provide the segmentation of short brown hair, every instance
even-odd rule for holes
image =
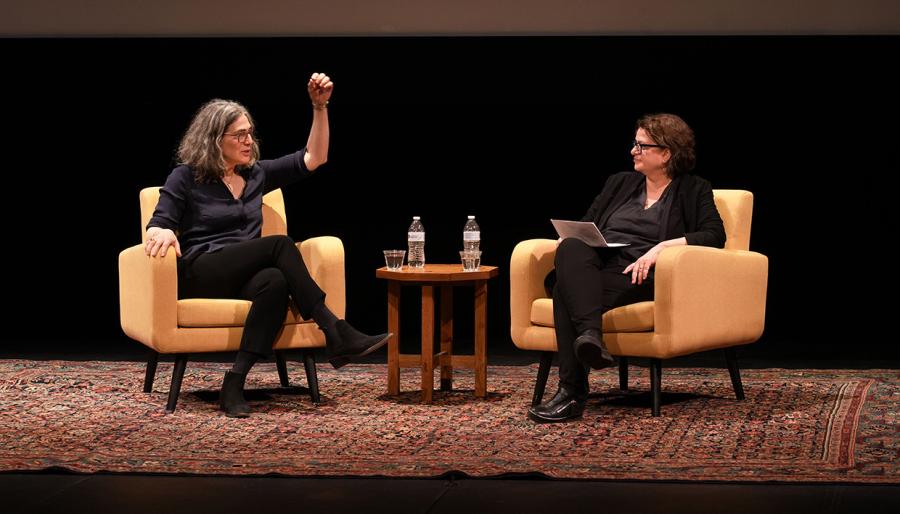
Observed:
[[[694,132],[683,119],[676,115],[665,113],[660,113],[642,116],[636,123],[636,128],[644,129],[655,142],[669,149],[671,156],[667,164],[667,174],[673,178],[693,170],[696,162]]]

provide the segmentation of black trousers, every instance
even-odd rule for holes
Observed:
[[[584,331],[590,329],[602,330],[602,315],[611,308],[653,299],[654,289],[652,274],[640,285],[631,283],[631,274],[622,274],[620,266],[612,270],[607,264],[617,250],[591,247],[577,239],[570,238],[564,240],[558,247],[555,259],[556,280],[553,290],[554,322],[558,349],[560,384],[579,394],[588,394],[588,368],[577,359],[574,350],[574,340]]]
[[[325,299],[325,294],[310,276],[299,250],[288,236],[268,236],[261,238],[229,245],[216,252],[202,254],[191,261],[179,263],[179,298],[238,298],[252,301],[243,332],[240,348],[263,356],[268,356],[285,320],[289,299],[293,299],[301,315],[306,319],[310,318],[314,307]]]

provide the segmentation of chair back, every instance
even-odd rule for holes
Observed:
[[[734,190],[714,189],[713,194],[717,209],[723,221],[726,234],[725,249],[738,250],[749,250],[749,244],[752,216],[753,194],[745,190]]]
[[[263,197],[262,215],[263,213],[262,236],[275,235],[287,235],[287,226],[283,193],[279,188],[267,194]],[[146,242],[146,226],[151,218],[159,200],[161,187],[149,187],[143,189],[140,193],[142,242]]]

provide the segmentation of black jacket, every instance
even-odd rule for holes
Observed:
[[[688,244],[723,248],[726,238],[723,222],[716,208],[710,183],[705,179],[692,175],[685,174],[673,180],[669,194],[675,194],[668,216],[661,222],[662,230],[659,241],[685,237]],[[645,186],[645,177],[640,173],[632,171],[616,173],[608,178],[603,188],[581,221],[592,221],[601,229],[616,209],[624,203],[636,192],[637,188]]]

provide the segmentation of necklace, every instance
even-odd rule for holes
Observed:
[[[649,187],[649,181],[647,184],[646,195],[644,207],[645,210],[648,209],[658,201],[659,201],[666,190],[669,184],[673,181],[671,179],[664,185],[658,189],[657,193],[656,198],[651,198]]]
[[[234,189],[232,184],[230,180],[226,180],[226,178],[223,174],[222,180],[224,184],[225,182],[226,187],[232,192],[232,195],[234,193]],[[232,175],[232,179],[233,177],[235,175]]]

